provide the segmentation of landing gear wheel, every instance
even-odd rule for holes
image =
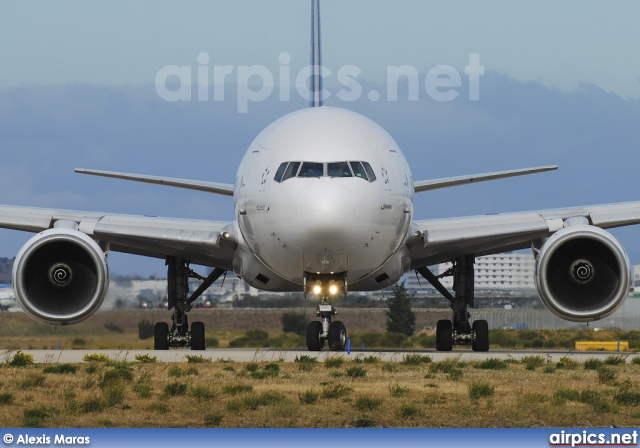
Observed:
[[[319,337],[322,332],[322,323],[318,321],[311,321],[307,328],[307,347],[309,351],[320,351],[324,346],[324,340]]]
[[[154,328],[154,350],[169,350],[168,338],[169,328],[167,322],[156,322]]]
[[[451,351],[453,347],[453,341],[452,322],[449,320],[440,320],[437,322],[436,333],[436,351]]]
[[[472,346],[472,351],[485,352],[489,351],[489,333],[488,322],[485,320],[475,320],[472,325],[472,330],[475,335],[474,343],[473,341]]]
[[[205,328],[203,322],[193,322],[191,326],[191,350],[205,350]]]
[[[346,347],[347,341],[347,334],[345,325],[340,321],[335,321],[330,323],[328,338],[329,343],[329,347],[331,351],[344,351]]]

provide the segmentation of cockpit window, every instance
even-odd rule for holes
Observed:
[[[367,174],[368,174],[369,182],[373,182],[377,179],[376,178],[375,174],[371,166],[368,162],[362,162],[363,165]]]
[[[322,177],[324,174],[324,167],[323,163],[311,162],[304,162],[300,171],[297,177]]]
[[[274,177],[275,182],[282,182],[293,177],[306,178],[318,178],[328,176],[332,178],[357,177],[372,182],[376,181],[376,177],[372,168],[369,162],[359,161],[337,162],[326,163],[316,162],[284,162],[278,168]]]
[[[351,171],[347,162],[337,162],[333,163],[328,163],[328,168],[327,173],[329,177],[352,177]]]
[[[282,180],[283,175],[287,166],[288,162],[283,162],[279,167],[275,175],[274,180],[277,182],[281,182]]]
[[[290,162],[288,166],[283,177],[283,181],[296,176],[296,175],[301,164],[301,162]]]
[[[361,163],[356,161],[352,161],[350,162],[349,162],[355,176],[363,179],[368,180],[367,174],[366,173]]]

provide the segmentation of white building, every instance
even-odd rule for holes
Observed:
[[[475,259],[474,269],[475,290],[497,290],[520,291],[535,290],[535,285],[533,276],[534,272],[535,260],[531,252],[511,252],[479,257]],[[420,278],[420,285],[414,275],[409,275],[407,279],[406,288],[421,290],[428,289],[433,289],[425,279]],[[433,274],[439,275],[447,271],[453,264],[450,263],[444,263],[431,267]],[[453,286],[453,276],[447,276],[440,279],[441,283],[450,291]],[[640,280],[640,270],[638,274]]]

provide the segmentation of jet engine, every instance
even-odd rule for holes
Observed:
[[[542,247],[536,259],[535,274],[535,282],[538,293],[545,306],[556,315],[564,319],[577,322],[585,322],[601,319],[610,315],[620,307],[628,295],[630,290],[632,277],[630,264],[625,250],[615,238],[605,230],[583,223],[565,227],[551,236]]]
[[[53,228],[40,233],[31,238],[20,250],[15,260],[12,274],[14,291],[16,300],[22,309],[33,318],[43,323],[55,325],[65,325],[78,323],[87,319],[99,309],[108,291],[108,268],[105,255],[97,243],[85,234],[74,229],[62,228]]]

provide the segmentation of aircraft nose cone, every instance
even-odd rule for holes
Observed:
[[[299,195],[297,204],[298,220],[302,232],[309,237],[321,241],[329,241],[337,239],[345,235],[353,224],[355,203],[351,191],[344,186],[330,182],[319,182],[302,189]]]

